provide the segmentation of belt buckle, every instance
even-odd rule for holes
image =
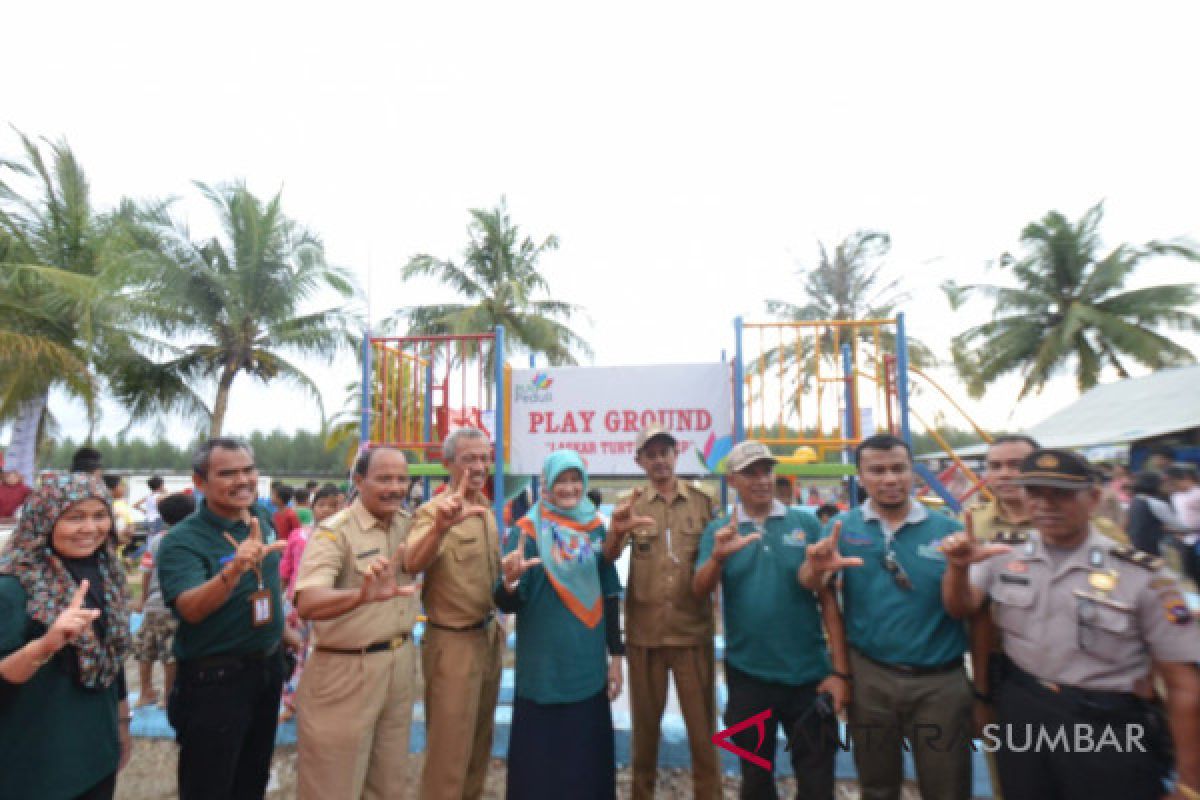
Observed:
[[[406,634],[401,634],[401,635],[393,637],[390,642],[390,649],[394,650],[402,647],[408,638]]]

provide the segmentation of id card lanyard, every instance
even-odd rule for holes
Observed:
[[[256,564],[252,568],[256,578],[258,587],[256,591],[250,594],[248,599],[251,606],[251,620],[253,627],[261,627],[271,623],[273,615],[270,591],[266,589],[261,566]],[[224,531],[224,537],[237,551],[238,543],[230,533]]]

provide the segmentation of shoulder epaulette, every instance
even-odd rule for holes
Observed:
[[[993,536],[991,542],[996,543],[1010,545],[1025,544],[1029,539],[1029,532],[1021,530],[999,530]]]
[[[1166,561],[1162,558],[1126,545],[1116,545],[1109,548],[1110,554],[1114,557],[1151,571],[1156,571],[1162,568]]]

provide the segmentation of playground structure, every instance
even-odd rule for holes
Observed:
[[[854,479],[853,448],[868,435],[888,431],[912,443],[911,419],[926,429],[951,457],[952,466],[939,474],[918,463],[914,466],[920,478],[946,505],[957,511],[966,497],[982,488],[982,481],[954,452],[932,424],[910,407],[914,376],[923,391],[936,391],[969,422],[984,441],[991,440],[943,388],[910,362],[903,313],[889,319],[749,322],[734,320],[735,352],[731,366],[734,441],[755,438],[782,452],[778,472],[790,476]],[[511,387],[508,365],[496,355],[504,352],[504,329],[499,325],[492,333],[431,336],[363,337],[362,447],[385,444],[417,454],[411,473],[426,478],[445,474],[439,446],[447,433],[464,424],[484,429],[499,446],[495,448],[493,492],[498,518],[502,519],[511,425],[507,416]]]

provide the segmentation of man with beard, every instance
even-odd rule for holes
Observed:
[[[313,621],[314,649],[305,666],[298,690],[298,796],[303,800],[334,798],[382,800],[402,796],[408,784],[408,751],[416,672],[416,651],[410,635],[416,618],[415,584],[402,574],[405,542],[412,522],[404,507],[409,485],[408,465],[402,451],[382,445],[368,450],[357,459],[352,476],[359,495],[349,508],[322,521],[307,541],[296,582],[295,599],[298,616]]]
[[[898,799],[903,781],[902,748],[908,738],[921,796],[927,800],[965,800],[971,796],[971,730],[972,692],[963,667],[968,634],[963,623],[948,615],[942,603],[941,584],[947,563],[940,549],[941,541],[962,525],[913,501],[912,451],[903,440],[886,433],[865,438],[855,452],[859,479],[868,499],[861,506],[838,516],[823,534],[822,541],[810,547],[801,575],[803,583],[815,589],[841,569],[843,612],[851,656],[853,691],[849,709],[849,727],[863,800]]]
[[[193,459],[193,484],[204,496],[196,511],[177,524],[158,550],[158,574],[163,600],[180,620],[173,647],[178,673],[168,703],[168,717],[179,743],[178,779],[180,800],[250,799],[265,796],[284,676],[284,662],[280,645],[283,623],[279,573],[280,552],[287,544],[275,539],[267,514],[256,505],[258,473],[251,449],[239,440],[221,437],[202,443]]]

